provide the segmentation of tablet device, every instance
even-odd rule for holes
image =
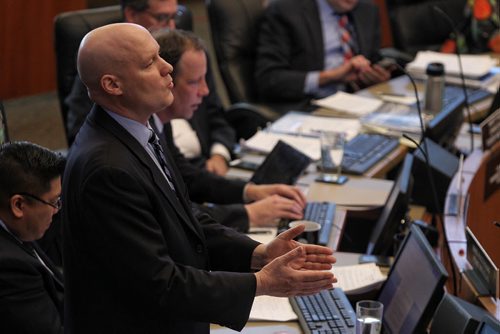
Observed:
[[[311,162],[311,159],[307,156],[291,146],[280,140],[274,147],[263,162],[254,173],[250,181],[256,184],[263,184],[282,183],[290,185],[294,184],[298,178]]]

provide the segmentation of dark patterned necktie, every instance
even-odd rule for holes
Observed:
[[[352,36],[350,30],[348,15],[344,14],[338,17],[338,22],[340,33],[341,45],[343,53],[344,59],[346,61],[352,58],[353,56],[352,40]]]
[[[172,177],[168,167],[164,153],[162,148],[159,142],[159,140],[155,132],[153,130],[148,141],[151,145],[155,154],[157,160],[162,169],[171,188],[175,191],[175,189]]]

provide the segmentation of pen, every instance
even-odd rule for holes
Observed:
[[[393,97],[400,97],[405,98],[403,97],[408,97],[408,96],[404,94],[390,93],[379,92],[378,95]]]
[[[248,231],[247,235],[248,234],[269,234],[273,233],[271,231],[263,230],[259,230],[255,231]]]

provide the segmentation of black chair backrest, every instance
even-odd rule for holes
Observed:
[[[256,93],[254,90],[254,73],[259,22],[262,16],[264,9],[263,0],[206,0],[206,2],[214,47],[220,72],[228,93],[231,103],[244,102],[257,102]]]
[[[123,21],[123,17],[121,9],[119,5],[73,11],[62,13],[56,16],[54,24],[57,79],[57,85],[59,101],[65,126],[66,126],[67,108],[64,103],[64,100],[71,91],[74,79],[77,74],[76,58],[80,42],[89,31],[102,26]],[[192,14],[186,6],[179,5],[176,21],[176,26],[181,29],[188,30],[192,30]]]
[[[433,6],[437,6],[447,13],[455,23],[457,27],[464,19],[464,11],[466,0],[388,0],[387,4],[393,37],[394,47],[407,53],[414,54],[420,50],[438,50],[441,45],[449,36],[452,30],[450,24],[433,9]]]

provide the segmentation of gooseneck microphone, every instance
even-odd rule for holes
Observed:
[[[435,5],[431,8],[437,13],[446,21],[451,28],[453,32],[455,44],[455,54],[456,52],[459,68],[459,74],[460,76],[462,89],[464,94],[466,111],[469,125],[470,141],[471,148],[470,152],[474,151],[474,143],[473,126],[470,108],[466,86],[463,68],[462,62],[461,55],[458,45],[458,38],[459,34],[455,23],[447,13],[443,11],[440,7]]]
[[[400,65],[397,62],[396,65],[409,79],[412,85],[416,99],[416,103],[421,131],[420,143],[419,143],[405,133],[403,137],[409,140],[416,145],[417,149],[421,151],[424,157],[429,182],[431,187],[434,209],[433,211],[439,215],[443,212],[438,200],[435,183],[430,164],[429,149],[425,137],[425,127],[417,87],[413,77]],[[445,242],[445,246],[450,259],[450,263],[454,263],[451,257],[451,251],[448,240],[447,241],[446,227],[443,219],[436,218],[440,222]],[[453,287],[454,295],[457,295],[456,275],[455,268],[451,265],[452,273]],[[432,214],[432,224],[437,225],[435,216]]]

